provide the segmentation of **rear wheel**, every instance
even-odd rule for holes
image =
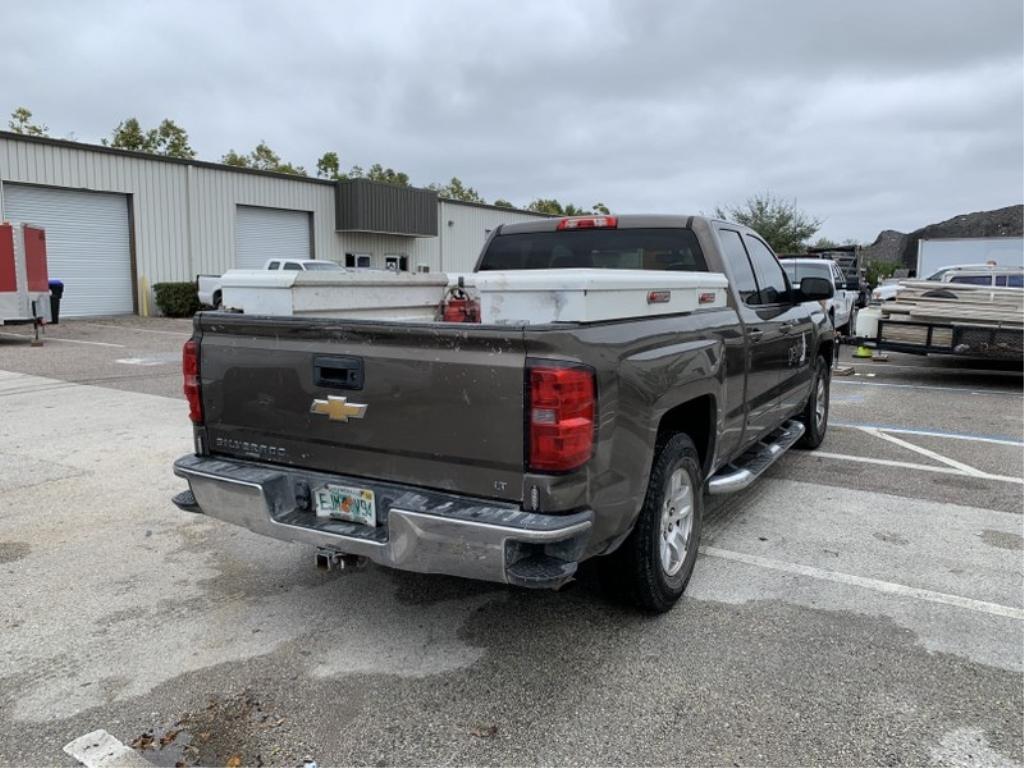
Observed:
[[[797,445],[802,448],[813,450],[817,448],[824,439],[827,428],[829,400],[831,363],[818,354],[814,360],[814,372],[812,382],[811,392],[804,410],[798,418],[804,425],[805,431]]]
[[[633,530],[617,551],[600,563],[602,579],[612,592],[647,611],[661,613],[670,609],[683,593],[692,574],[701,533],[703,501],[703,478],[698,454],[689,435],[678,434],[668,440],[656,456],[643,506]]]
[[[222,301],[221,291],[216,291],[212,297],[213,304],[212,305],[214,309],[220,309]]]

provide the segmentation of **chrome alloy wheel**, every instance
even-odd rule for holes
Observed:
[[[661,523],[660,557],[663,570],[669,576],[673,576],[680,571],[686,558],[693,522],[694,493],[689,475],[683,468],[677,468],[670,477],[662,514]]]
[[[827,397],[825,375],[818,376],[815,397],[815,426],[819,432],[822,428],[824,424],[827,405]]]

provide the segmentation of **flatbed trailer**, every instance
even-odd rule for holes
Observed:
[[[916,354],[940,354],[982,359],[1024,362],[1024,289],[985,286],[942,284],[926,281],[904,281],[895,301],[872,306],[859,312],[854,327],[853,343],[882,351],[894,351]]]

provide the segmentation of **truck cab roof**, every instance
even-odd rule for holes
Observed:
[[[584,216],[556,217],[534,220],[525,222],[501,225],[496,233],[501,235],[525,233],[548,232],[569,229],[613,228],[622,229],[655,228],[671,228],[690,229],[696,221],[712,221],[706,217],[691,215],[667,214],[634,214],[614,215],[593,214]],[[563,222],[577,222],[577,225],[567,224]],[[600,222],[611,222],[610,226]]]

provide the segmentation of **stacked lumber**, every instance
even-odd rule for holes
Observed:
[[[883,319],[961,325],[979,325],[1012,328],[1024,328],[1024,288],[996,287],[946,283],[920,280],[908,280],[900,283],[899,291],[895,300],[881,304]]]

